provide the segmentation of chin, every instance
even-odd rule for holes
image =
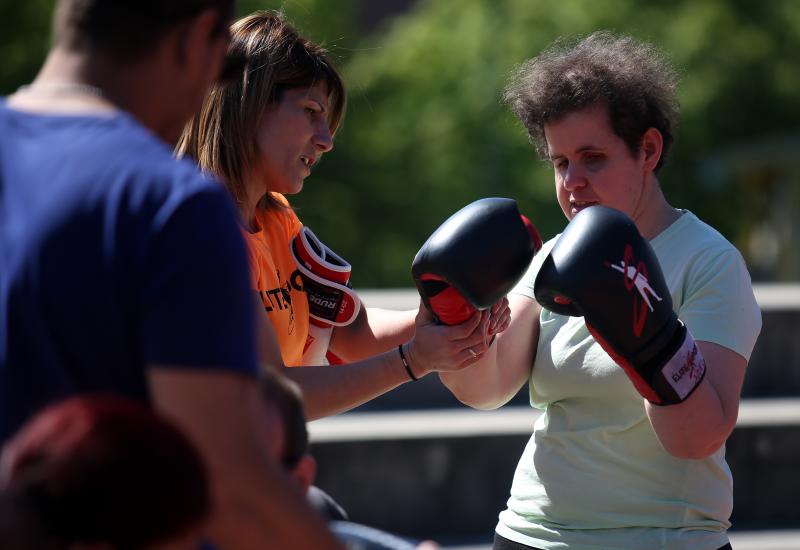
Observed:
[[[281,185],[277,185],[270,189],[269,191],[282,194],[288,196],[297,194],[301,192],[303,188],[303,184],[302,180],[299,182],[285,182]]]

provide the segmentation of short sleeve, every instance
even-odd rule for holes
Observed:
[[[542,265],[557,241],[558,235],[545,243],[537,254],[533,258],[529,267],[525,274],[519,282],[508,294],[520,294],[528,297],[534,300],[534,284],[539,271]]]
[[[686,283],[685,298],[677,314],[684,322],[696,340],[712,342],[732,350],[749,360],[761,328],[762,323],[761,312],[754,295],[750,276],[740,253],[732,247],[725,250],[706,261],[699,262],[692,268],[690,276]]]
[[[235,211],[222,190],[206,189],[179,201],[177,206],[164,208],[155,219],[145,264],[145,279],[141,305],[142,325],[141,339],[146,363],[223,368],[254,375],[257,371],[255,336],[255,312],[244,240],[236,221]]]

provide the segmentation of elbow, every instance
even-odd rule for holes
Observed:
[[[688,460],[700,460],[705,459],[711,456],[719,450],[724,442],[714,442],[713,444],[693,445],[662,445],[669,454],[676,458]]]
[[[710,437],[701,437],[700,434],[687,434],[683,437],[672,439],[659,439],[664,450],[674,457],[682,459],[693,460],[700,460],[705,459],[715,454],[724,444],[733,429],[725,430],[718,435]]]
[[[726,412],[720,411],[715,413],[706,409],[699,410],[681,410],[682,405],[676,405],[674,410],[670,410],[669,406],[662,409],[650,409],[651,420],[656,436],[664,450],[672,456],[680,459],[695,460],[705,459],[717,453],[723,446],[735,427],[739,410]]]
[[[500,407],[503,403],[495,399],[492,399],[483,392],[468,391],[468,389],[456,387],[452,385],[446,386],[455,398],[463,405],[482,411],[490,411]],[[440,379],[442,377],[440,372]]]
[[[504,404],[503,402],[480,400],[467,401],[459,398],[459,401],[463,404],[468,406],[474,409],[479,410],[485,411],[494,410],[500,407]]]
[[[507,400],[494,398],[481,391],[474,392],[470,391],[466,391],[462,388],[450,387],[450,391],[459,402],[474,409],[487,411],[496,409],[503,405]]]

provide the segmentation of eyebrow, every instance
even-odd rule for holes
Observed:
[[[598,151],[603,152],[606,150],[603,148],[591,145],[584,145],[575,150],[576,153],[580,153],[588,151]],[[551,161],[563,158],[566,156],[562,154],[548,154]]]

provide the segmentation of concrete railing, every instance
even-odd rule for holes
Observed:
[[[365,412],[354,414],[345,414],[309,423],[309,432],[313,443],[418,439],[437,439],[447,437],[471,437],[509,435],[531,435],[534,424],[542,412],[527,406],[508,406],[490,411],[480,411],[464,407],[459,409]],[[800,397],[796,398],[746,399],[741,402],[737,428],[800,426]]]
[[[768,284],[753,284],[754,293],[759,304],[764,310],[785,310],[789,309],[800,310],[800,283],[772,283]],[[419,296],[414,288],[402,288],[400,289],[376,289],[358,290],[359,295],[367,307],[379,307],[389,309],[411,309],[416,308],[419,301]]]

